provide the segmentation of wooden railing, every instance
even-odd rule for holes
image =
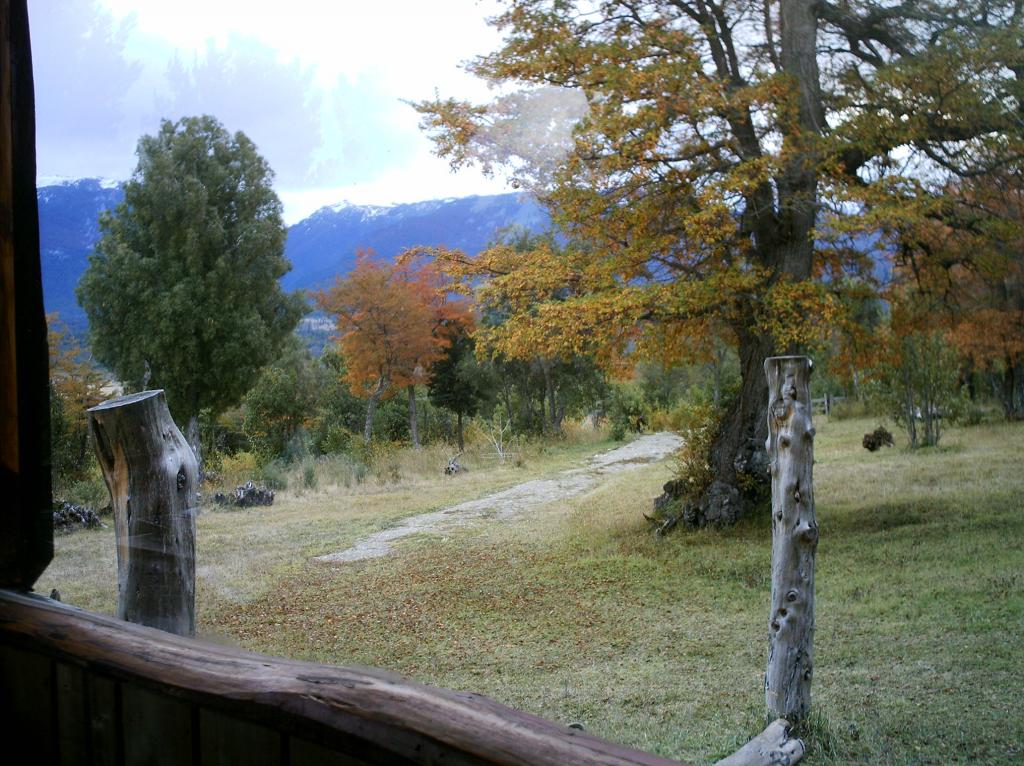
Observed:
[[[283,766],[309,764],[419,764],[614,765],[679,766],[676,762],[603,741],[593,736],[499,704],[481,695],[427,687],[378,670],[335,667],[269,657],[186,638],[91,613],[34,595],[0,589],[0,734],[3,742],[30,749],[26,763],[97,764],[273,764]]]

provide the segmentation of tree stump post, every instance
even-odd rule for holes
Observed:
[[[810,709],[813,666],[814,601],[814,568],[818,534],[814,505],[812,470],[814,429],[812,423],[809,381],[813,362],[803,355],[766,358],[764,365],[769,387],[768,436],[766,446],[769,457],[772,483],[772,575],[768,640],[769,647],[765,686],[766,703],[770,714],[793,723],[806,718]]]
[[[96,452],[112,501],[117,549],[118,585],[118,618],[185,636],[195,634],[195,511],[197,506],[198,468],[196,457],[170,415],[162,389],[112,399],[88,410]]]

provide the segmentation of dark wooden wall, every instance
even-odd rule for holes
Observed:
[[[52,558],[52,514],[50,491],[48,361],[40,263],[36,187],[34,100],[28,20],[25,0],[0,0],[0,586],[30,587]]]

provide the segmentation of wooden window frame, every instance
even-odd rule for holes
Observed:
[[[429,687],[377,670],[332,667],[257,655],[120,621],[31,594],[31,587],[53,558],[47,330],[43,302],[36,189],[34,102],[27,0],[0,0],[0,504],[0,733],[12,753],[30,747],[37,763],[237,762],[291,765],[333,763],[349,765],[430,763],[562,766],[675,766],[675,762],[607,742],[584,733],[499,704],[479,695]]]

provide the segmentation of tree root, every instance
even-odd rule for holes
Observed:
[[[802,739],[790,737],[790,725],[787,720],[780,718],[771,723],[759,734],[733,754],[717,762],[714,766],[791,766],[801,760],[806,749]]]

